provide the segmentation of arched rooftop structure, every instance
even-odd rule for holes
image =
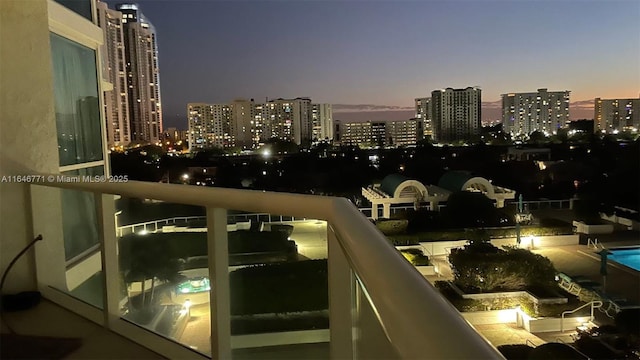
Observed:
[[[476,176],[472,176],[471,172],[465,171],[449,171],[442,176],[438,182],[438,186],[452,192],[463,191],[468,191],[481,192],[490,199],[495,201],[497,207],[504,207],[505,200],[515,198],[515,191],[506,188],[493,185],[490,181],[485,178]]]
[[[381,183],[379,189],[388,195],[394,198],[411,198],[415,199],[419,197],[421,200],[426,195],[428,195],[428,189],[419,181],[410,179],[400,174],[391,174],[384,178]]]
[[[494,186],[486,179],[482,177],[473,177],[469,171],[449,171],[442,176],[437,185],[452,192],[463,191],[474,191],[481,192],[491,199],[494,194]]]
[[[480,192],[496,203],[496,207],[504,207],[505,200],[515,198],[515,191],[494,185],[486,178],[474,176],[468,171],[449,171],[440,178],[437,186],[433,185],[425,185],[418,181],[399,174],[391,174],[385,177],[380,183],[362,189],[362,195],[372,203],[372,219],[378,219],[378,206],[383,205],[383,218],[390,218],[390,209],[392,204],[412,204],[417,208],[423,203],[428,203],[431,210],[438,210],[440,202],[446,201],[451,193],[461,191],[469,191]]]
[[[375,184],[366,188],[362,188],[362,195],[372,203],[372,218],[378,219],[378,206],[383,205],[383,217],[390,218],[390,208],[392,204],[412,204],[416,207],[425,202],[428,202],[431,208],[437,208],[439,202],[446,200],[449,194],[446,190],[435,187],[436,186],[428,187],[418,181],[399,174],[390,174],[383,179],[380,184]]]

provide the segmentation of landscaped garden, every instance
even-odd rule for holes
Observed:
[[[518,306],[526,313],[533,317],[559,316],[563,311],[575,309],[582,304],[577,298],[561,290],[555,280],[556,271],[549,259],[524,249],[509,247],[500,249],[489,243],[488,235],[481,230],[477,230],[473,235],[469,244],[460,249],[452,249],[449,258],[450,265],[454,278],[452,282],[440,281],[435,284],[447,299],[460,311],[480,311],[489,310],[512,309]],[[567,298],[567,302],[558,304],[536,303],[531,296],[501,296],[479,299],[464,298],[461,293],[470,294],[505,293],[516,291],[525,291],[537,298]]]
[[[326,260],[297,261],[295,242],[287,240],[293,230],[293,226],[272,226],[271,231],[237,231],[228,233],[230,261],[232,266],[234,257],[244,259],[248,256],[256,256],[262,261],[268,258],[277,261],[246,266],[230,272],[229,276],[231,300],[232,330],[234,334],[328,328],[328,282]],[[189,269],[208,267],[207,234],[198,232],[176,233],[131,234],[120,238],[120,269],[122,274],[123,288],[134,282],[141,283],[141,293],[129,298],[127,318],[139,324],[146,324],[161,313],[160,294],[172,291],[182,291],[186,283],[182,272]],[[209,283],[206,277],[196,281]],[[281,258],[274,258],[274,254],[282,254]],[[151,287],[145,284],[151,279]]]
[[[440,211],[430,211],[425,209],[411,210],[404,210],[394,213],[390,219],[379,219],[375,223],[378,228],[396,246],[416,245],[420,242],[465,240],[469,239],[469,229],[483,228],[490,238],[515,238],[517,231],[514,220],[515,208],[496,208],[491,201],[481,193],[467,192],[452,193],[447,202],[447,206]],[[521,226],[520,233],[522,237],[533,236],[545,236],[573,234],[572,225],[555,219],[538,219],[537,224]]]

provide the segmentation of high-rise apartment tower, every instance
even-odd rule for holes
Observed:
[[[606,99],[596,98],[594,102],[594,131],[603,131],[607,133],[612,133],[617,131],[634,130],[640,129],[640,98],[634,99]]]
[[[129,114],[131,125],[131,141],[148,142],[156,142],[160,140],[162,131],[162,115],[158,58],[158,50],[156,32],[152,24],[140,11],[137,4],[126,3],[116,5],[116,9],[122,13],[122,22],[124,38],[124,56],[126,60],[125,67],[129,100]]]
[[[111,88],[104,92],[104,103],[106,123],[106,133],[107,143],[109,147],[127,146],[131,140],[129,109],[129,96],[126,66],[123,18],[122,13],[108,8],[107,4],[103,2],[97,2],[98,25],[103,29],[104,43],[101,48],[103,57],[102,62],[103,77],[111,84]]]
[[[481,126],[481,89],[477,87],[469,87],[462,89],[456,89],[450,88],[433,91],[431,99],[433,135],[435,140],[442,143],[457,141],[468,141],[479,134]]]
[[[502,117],[503,131],[507,133],[516,134],[529,134],[535,131],[539,131],[548,134],[555,134],[559,128],[565,127],[569,117],[569,99],[570,91],[554,91],[550,92],[544,88],[530,93],[511,93],[502,95]]]

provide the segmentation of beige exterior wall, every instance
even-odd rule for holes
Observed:
[[[53,90],[47,4],[46,0],[3,0],[0,4],[0,79],[2,88],[0,106],[0,143],[2,147],[0,162],[0,175],[27,174],[36,171],[54,173],[58,171],[58,162],[57,139],[53,97]],[[31,208],[29,197],[29,186],[22,184],[1,182],[0,187],[0,267],[3,271],[14,256],[33,239]],[[16,264],[7,280],[5,291],[11,293],[24,290],[33,290],[35,285],[34,258],[31,252]]]

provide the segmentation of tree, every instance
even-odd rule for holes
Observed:
[[[121,260],[121,270],[125,272],[124,278],[126,285],[140,280],[142,284],[141,294],[143,307],[147,305],[146,290],[146,280],[151,279],[151,294],[148,302],[152,304],[155,292],[156,280],[168,282],[176,282],[181,279],[180,270],[180,264],[177,256],[173,256],[172,252],[168,243],[167,238],[162,238],[140,235],[128,239],[129,245],[122,249],[120,256]]]
[[[495,132],[495,137],[491,140],[488,142],[492,145],[512,145],[513,143],[510,134],[501,131],[496,133]]]
[[[544,143],[548,140],[547,139],[544,133],[541,132],[536,130],[530,134],[529,133],[529,138],[528,143],[530,144],[534,144],[539,145]]]
[[[566,128],[562,128],[558,129],[556,134],[551,137],[552,142],[558,144],[566,144],[568,141],[568,129]]]
[[[461,249],[453,249],[449,257],[456,284],[469,291],[489,292],[494,291],[507,291],[522,290],[529,287],[547,286],[555,284],[554,276],[556,272],[550,260],[540,255],[535,254],[525,249],[513,249],[501,250],[486,241],[475,241]]]
[[[479,227],[495,225],[499,215],[491,200],[487,198],[484,194],[477,192],[460,191],[451,194],[447,200],[447,206],[443,211],[443,215],[449,226],[456,227]]]

